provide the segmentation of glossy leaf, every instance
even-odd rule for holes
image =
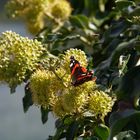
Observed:
[[[101,138],[101,140],[107,140],[107,139],[109,135],[109,128],[106,126],[102,124],[99,125],[95,127],[95,132],[97,136]]]
[[[134,132],[130,130],[129,131],[125,131],[121,132],[114,137],[114,139],[119,140],[124,140],[125,139],[130,140],[134,140],[135,138],[135,132]]]
[[[57,128],[55,135],[52,137],[52,140],[59,140],[66,137],[66,133],[64,133],[64,128],[62,126],[61,128]]]
[[[69,126],[74,120],[75,119],[69,116],[66,116],[63,121],[64,123],[64,125],[68,125]]]
[[[132,110],[134,109],[130,109],[128,110],[122,111],[113,113],[110,118],[110,135],[108,140],[112,140],[113,137],[123,130],[128,129],[128,127],[127,129],[128,124],[132,124],[131,129],[132,131],[133,129],[135,133],[135,131],[137,132],[137,136],[140,136],[140,131],[139,133],[140,126],[137,126],[137,124],[140,120],[140,111]]]
[[[129,22],[125,20],[122,20],[120,21],[115,24],[113,24],[113,25],[110,29],[110,37],[117,37],[125,30],[130,26],[130,23]]]
[[[135,101],[137,97],[138,99],[140,95],[140,87],[138,83],[139,83],[140,79],[140,66],[138,66],[133,68],[125,74],[121,81],[119,85],[118,91],[117,93],[118,99],[123,100],[129,100],[133,101],[135,98]]]
[[[123,10],[122,9],[132,5],[136,5],[135,4],[133,1],[123,0],[116,0],[115,2],[118,9],[119,7],[119,10]]]
[[[100,1],[96,0],[84,0],[85,6],[85,8],[86,14],[90,16],[91,15],[95,15],[96,13],[99,9],[97,8],[98,6],[98,2]]]
[[[66,135],[66,139],[73,140],[75,137],[78,131],[78,125],[79,125],[77,121],[72,122],[74,123],[70,123],[72,124],[68,126],[70,127],[67,129]]]
[[[89,23],[88,19],[89,20],[86,16],[82,15],[78,15],[76,16],[72,16],[71,15],[70,20],[72,24],[72,25],[76,27],[77,25],[78,28],[82,28],[83,29],[88,28]]]
[[[22,102],[23,100],[23,106],[24,112],[27,112],[30,106],[34,105],[33,104],[31,92],[29,86],[29,84],[27,84],[25,88],[25,97],[24,95]]]
[[[73,13],[76,14],[82,13],[85,7],[85,5],[84,2],[85,4],[84,0],[83,1],[79,0],[75,1],[76,0],[70,0],[71,4],[73,8]]]
[[[83,138],[83,140],[101,140],[99,138],[95,136],[90,136],[92,137]]]
[[[46,123],[48,119],[48,115],[50,111],[48,108],[45,108],[41,107],[41,119],[43,124],[45,124]]]
[[[119,60],[120,54],[121,56],[124,52],[128,51],[131,51],[133,47],[134,48],[135,47],[136,39],[133,39],[127,42],[123,42],[118,45],[112,54],[111,62],[110,66],[111,65],[117,64],[115,63]]]
[[[17,86],[12,85],[10,88],[10,93],[12,94],[16,92],[16,88]]]
[[[136,8],[131,12],[130,11],[130,16],[140,16],[140,6]]]

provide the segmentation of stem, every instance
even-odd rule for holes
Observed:
[[[55,23],[57,24],[57,27],[52,30],[52,32],[56,32],[58,29],[59,31],[59,29],[63,24],[64,23],[59,20],[54,18],[51,14],[47,13],[44,14],[49,18]]]
[[[63,86],[66,87],[67,87],[64,83],[63,81],[58,75],[53,68],[54,67],[50,67],[50,69],[55,75],[58,79],[59,80],[60,80]]]

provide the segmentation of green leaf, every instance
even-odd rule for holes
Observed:
[[[98,134],[96,135],[102,139],[100,140],[107,140],[107,139],[109,135],[109,128],[103,124],[99,124],[99,125],[95,127],[95,133]]]
[[[63,120],[61,119],[57,119],[55,122],[55,127],[58,129],[63,127],[64,125],[63,124]]]
[[[84,0],[83,1],[79,0],[75,1],[76,0],[70,0],[70,2],[73,8],[73,13],[76,14],[82,13],[85,7],[85,5],[84,2],[85,4]]]
[[[73,140],[76,135],[78,131],[78,125],[79,125],[77,121],[72,122],[74,123],[70,123],[72,124],[68,126],[70,127],[67,129],[66,135],[66,139],[71,140]]]
[[[16,92],[16,89],[17,85],[13,85],[11,86],[10,87],[10,93],[12,94]]]
[[[122,21],[115,23],[117,24],[112,25],[112,27],[110,29],[110,37],[113,37],[111,38],[116,37],[120,36],[120,34],[130,26],[130,22],[126,21],[127,20],[122,20]]]
[[[108,140],[112,140],[114,136],[118,134],[120,132],[124,130],[130,130],[130,129],[135,132],[137,132],[137,136],[140,136],[140,131],[139,133],[140,127],[140,126],[137,126],[137,123],[140,122],[140,111],[137,111],[133,109],[129,109],[129,110],[122,111],[113,113],[110,118],[110,135]],[[127,127],[131,124],[131,128]]]
[[[56,132],[52,139],[53,140],[60,140],[61,138],[65,138],[66,136],[64,132],[63,133],[64,129],[62,126],[61,128],[57,128]]]
[[[137,44],[136,49],[139,53],[140,51],[140,41],[137,41]]]
[[[121,55],[127,51],[131,50],[129,51],[133,50],[131,49],[134,48],[136,43],[136,39],[133,39],[127,42],[123,42],[118,45],[114,51],[111,56],[112,57],[111,60],[111,64],[109,65],[114,66],[112,65],[116,64],[117,61],[119,61],[120,54]]]
[[[74,120],[72,117],[68,116],[67,115],[64,119],[64,125],[70,125]]]
[[[102,53],[104,53],[106,55],[110,56],[115,49],[119,44],[120,42],[121,44],[121,40],[117,38],[114,38],[110,41],[109,42],[108,46],[104,49]]]
[[[27,112],[29,108],[29,107],[33,105],[32,97],[31,93],[32,94],[29,87],[29,82],[25,87],[25,96],[24,96],[22,101],[23,103],[23,108],[24,112]]]
[[[119,85],[117,92],[117,96],[119,100],[130,100],[130,101],[138,99],[140,96],[140,88],[139,84],[140,78],[140,66],[137,66],[133,68],[128,71],[123,77]]]
[[[124,8],[125,8],[129,6],[134,5],[136,4],[132,1],[124,0],[116,0],[115,2],[118,9],[121,10]]]
[[[72,24],[72,25],[77,27],[80,28],[84,29],[89,27],[89,21],[87,17],[83,15],[75,15],[77,16],[72,16],[70,17],[70,21]]]
[[[63,38],[64,36],[63,37],[62,33],[58,33],[60,32],[56,33],[53,33],[47,34],[47,41],[49,42],[53,42],[58,40],[59,39]]]
[[[85,8],[87,15],[95,15],[98,10],[99,12],[98,4],[99,6],[98,1],[99,0],[84,0],[85,6]]]
[[[89,137],[83,138],[83,140],[101,140],[99,138],[95,136],[93,136]]]
[[[136,133],[130,130],[129,131],[125,131],[121,132],[114,137],[114,139],[119,140],[125,140],[123,139],[131,140],[135,140],[135,135]]]
[[[140,6],[138,7],[136,7],[133,11],[128,14],[131,16],[140,16]]]
[[[41,105],[41,119],[43,124],[45,124],[46,123],[48,119],[48,115],[50,111],[48,108],[43,108]]]
[[[58,140],[62,138],[65,138],[66,136],[66,132],[64,132],[65,130],[65,126],[62,119],[57,119],[55,122],[56,131],[54,136],[53,139],[54,140]]]

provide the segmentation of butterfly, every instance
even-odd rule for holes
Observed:
[[[70,59],[70,66],[71,76],[72,82],[71,82],[73,86],[78,86],[84,83],[92,80],[95,81],[97,79],[96,76],[93,76],[94,72],[95,71],[89,71],[84,67],[80,66],[79,60],[78,62],[74,57],[75,56],[71,56]]]

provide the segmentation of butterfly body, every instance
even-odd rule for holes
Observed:
[[[71,73],[72,85],[74,86],[78,86],[84,83],[85,82],[91,81],[91,80],[95,81],[96,79],[95,75],[94,77],[93,74],[94,72],[93,71],[89,71],[85,68],[81,66],[80,65],[79,61],[77,61],[72,55],[70,58],[70,67]]]

